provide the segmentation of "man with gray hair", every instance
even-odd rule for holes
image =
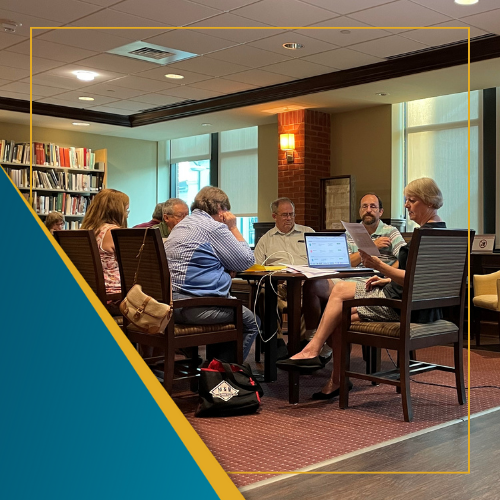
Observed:
[[[158,203],[155,208],[152,215],[152,220],[134,226],[134,228],[147,228],[152,227],[159,224],[162,220],[162,212],[165,202],[161,203]]]
[[[256,263],[264,265],[275,265],[281,263],[285,263],[301,265],[307,265],[307,256],[304,233],[314,231],[311,227],[295,224],[295,206],[291,199],[282,196],[271,203],[272,216],[275,221],[275,226],[262,236],[255,247],[254,254]],[[287,292],[285,284],[279,284],[278,289],[278,306],[281,312],[287,305]],[[281,328],[278,328],[278,359],[287,358],[288,352],[285,343],[282,337]],[[305,335],[305,325],[302,317],[301,322],[301,336]]]
[[[182,220],[189,215],[189,209],[187,204],[180,198],[171,198],[162,204],[162,221],[152,228],[159,228],[163,239],[167,238],[170,234],[173,228]]]

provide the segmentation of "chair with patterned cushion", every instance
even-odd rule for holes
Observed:
[[[175,368],[175,349],[195,348],[206,345],[224,342],[234,342],[236,347],[236,361],[241,364],[243,356],[242,315],[242,301],[235,299],[201,297],[172,301],[171,279],[162,239],[158,229],[148,229],[145,238],[145,229],[117,229],[112,232],[117,259],[119,264],[122,288],[122,292],[124,296],[133,285],[138,263],[138,254],[144,242],[137,282],[142,288],[143,292],[160,302],[173,304],[174,310],[186,307],[227,307],[233,309],[235,321],[227,324],[205,325],[176,323],[173,317],[163,333],[154,335],[141,332],[125,320],[124,331],[131,342],[156,348],[164,352],[164,356],[144,359],[150,365],[163,361],[164,386],[168,394],[172,392]],[[191,369],[177,370],[175,379],[188,378],[199,374],[198,366],[197,349],[193,357]]]
[[[106,306],[114,319],[120,326],[123,324],[122,317],[116,306],[110,306],[108,302],[121,300],[121,293],[107,294],[106,291],[103,270],[96,239],[94,232],[90,230],[63,230],[54,232],[54,237],[68,257],[97,296],[100,301]]]
[[[397,392],[401,392],[404,417],[405,421],[411,421],[413,416],[410,393],[410,376],[436,369],[454,373],[459,404],[465,404],[465,393],[463,375],[463,328],[466,291],[467,261],[469,236],[467,230],[429,229],[416,229],[411,242],[401,300],[378,298],[363,298],[345,301],[343,305],[340,392],[340,408],[348,408],[349,378],[357,378],[396,386]],[[350,369],[350,344],[356,344],[397,351],[397,368],[388,371],[369,374],[355,372]],[[351,322],[351,308],[361,305],[392,307],[400,312],[400,322]],[[454,367],[410,360],[410,351],[435,346],[453,344],[454,354]],[[430,308],[442,308],[446,318],[426,324],[411,323],[411,312]]]
[[[480,331],[480,309],[484,309],[496,312],[497,316],[499,338],[500,336],[500,271],[484,275],[474,275],[473,279],[474,291],[473,306],[472,311],[473,327],[476,337],[476,345],[479,345]]]

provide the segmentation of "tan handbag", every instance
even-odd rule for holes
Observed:
[[[157,301],[150,296],[143,293],[140,285],[136,284],[128,291],[126,298],[120,303],[120,310],[125,318],[130,322],[138,329],[146,333],[153,334],[163,333],[172,315],[173,310],[170,305],[161,303]]]
[[[170,305],[158,302],[153,298],[142,291],[142,287],[136,283],[139,270],[142,251],[146,240],[147,230],[146,228],[143,242],[136,258],[139,258],[138,266],[134,278],[133,286],[128,292],[125,298],[120,304],[120,310],[124,317],[139,330],[145,333],[154,334],[159,334],[163,333],[173,313],[173,308],[172,301]]]

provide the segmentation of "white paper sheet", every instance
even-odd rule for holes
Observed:
[[[304,274],[308,278],[338,274],[338,272],[336,271],[320,269],[312,268],[308,266],[294,265],[287,264],[288,268],[294,271]]]
[[[363,224],[355,223],[350,223],[341,221],[343,225],[346,230],[350,235],[359,249],[371,256],[375,256],[379,257],[380,253]]]

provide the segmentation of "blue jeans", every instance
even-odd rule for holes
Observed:
[[[186,324],[219,324],[228,323],[234,321],[234,312],[231,308],[208,307],[194,307],[186,308],[176,309],[174,313],[175,322]],[[243,306],[242,311],[243,333],[243,360],[247,357],[250,351],[252,345],[258,333],[260,325],[260,320],[247,308]],[[235,356],[234,343],[230,342],[225,342],[207,346],[207,359],[217,358],[227,362],[233,362],[236,360]],[[193,296],[177,292],[173,292],[173,300],[193,298]]]

